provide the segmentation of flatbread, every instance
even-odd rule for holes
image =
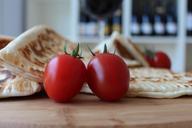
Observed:
[[[41,89],[41,85],[38,83],[37,82],[26,79],[25,79],[21,76],[15,75],[11,73],[11,71],[6,68],[2,67],[0,67],[0,98],[15,97],[22,96],[26,96],[31,95],[40,91]]]
[[[8,36],[4,35],[0,35],[0,49],[4,48],[7,44],[13,40],[15,38]]]
[[[26,79],[23,77],[19,75],[14,75],[11,70],[7,68],[0,64],[0,98],[14,97],[21,96],[26,96],[31,95],[40,91],[41,89],[41,85],[37,82]],[[13,40],[14,39],[7,36],[0,36],[0,49],[3,48]]]
[[[130,79],[129,90],[127,93],[127,97],[139,97],[158,98],[175,98],[186,95],[192,95],[192,73],[174,73],[170,71],[165,69],[147,68],[137,68],[133,69],[130,69],[130,74],[131,78]],[[92,94],[92,92],[89,88],[88,85],[84,85],[84,86],[80,92]]]
[[[192,73],[175,73],[168,71],[170,70],[162,69],[145,68],[141,68],[139,69],[134,69],[130,71],[131,77],[130,85],[130,89],[128,93],[128,96],[135,97],[141,97],[160,98],[174,98],[179,97],[185,95],[192,95]]]
[[[113,32],[111,36],[97,45],[93,50],[96,53],[100,52],[99,53],[103,52],[104,46],[106,43],[109,52],[112,53],[115,51],[116,51],[116,54],[120,56],[126,63],[130,68],[133,67],[140,67],[142,66],[149,67],[149,65],[147,61],[145,59],[143,55],[137,46],[131,42],[132,41],[126,39],[117,32]]]
[[[52,58],[58,53],[63,51],[64,44],[68,44],[68,47],[72,49],[73,45],[72,46],[73,43],[66,39],[61,36],[49,27],[40,25],[42,26],[36,26],[30,29],[19,36],[11,42],[4,48],[0,51],[0,62],[5,64],[4,66],[11,69],[15,74],[24,74],[23,76],[29,79],[31,79],[37,81],[42,82],[43,74],[45,66],[51,58]]]

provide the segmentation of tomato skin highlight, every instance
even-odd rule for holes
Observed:
[[[88,84],[91,89],[95,94],[97,96],[102,100],[107,101],[117,101],[121,99],[121,98],[125,96],[128,90],[129,84],[129,79],[130,79],[128,67],[127,66],[121,58],[113,54],[105,53],[101,54],[98,54],[90,60],[90,61],[87,67],[87,72]]]
[[[49,62],[45,70],[44,80],[44,84],[45,90],[49,98],[50,98],[57,102],[66,102],[70,101],[73,97],[79,93],[83,85],[86,80],[86,68],[83,62],[79,59],[69,55],[63,54],[59,54],[61,55],[58,55]]]

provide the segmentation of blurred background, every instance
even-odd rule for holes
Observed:
[[[94,0],[0,0],[0,34],[13,36],[15,37],[22,33],[22,32],[35,25],[42,24],[46,24],[52,27],[64,36],[75,42],[80,42],[95,45],[111,35],[112,31],[118,31],[127,38],[129,38],[143,48],[147,48],[165,51],[171,58],[173,64],[172,69],[175,71],[192,71],[192,0],[108,0],[104,1]]]

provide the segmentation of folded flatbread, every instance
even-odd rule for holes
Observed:
[[[9,69],[2,67],[0,67],[0,98],[14,97],[21,96],[26,96],[31,95],[40,91],[41,89],[41,85],[37,82],[26,79],[25,79],[21,76],[16,75],[12,74],[12,73]]]
[[[131,76],[130,89],[128,93],[128,96],[144,97],[159,98],[174,98],[179,97],[185,95],[192,95],[192,73],[175,73],[171,72],[168,70],[163,69],[145,68],[141,68],[139,69],[132,69],[130,72]]]
[[[3,65],[10,69],[16,74],[23,74],[23,77],[37,81],[42,82],[43,74],[45,66],[48,62],[53,57],[60,52],[62,52],[65,44],[67,45],[68,43],[68,47],[72,49],[73,45],[70,41],[64,38],[50,28],[46,26],[37,26],[30,29],[22,34],[12,41],[5,47],[1,50],[0,51],[0,62],[5,64]]]
[[[149,65],[147,61],[145,59],[143,54],[139,48],[133,43],[130,40],[126,39],[117,32],[113,32],[111,36],[107,39],[99,43],[93,50],[96,53],[102,53],[104,48],[105,43],[106,44],[109,52],[112,53],[115,51],[116,51],[116,54],[120,56],[125,62],[128,66],[130,68],[135,67],[139,67],[143,66],[148,67]]]
[[[7,68],[0,64],[0,98],[14,97],[19,96],[26,96],[31,95],[40,91],[41,89],[41,87],[39,83],[37,82],[26,79],[19,75],[14,75],[11,70]],[[0,49],[6,46],[9,42],[13,40],[14,39],[6,36],[0,36]]]
[[[127,96],[130,97],[140,97],[159,98],[174,98],[186,95],[192,95],[192,73],[174,73],[170,71],[165,69],[145,68],[136,68],[134,69],[130,69],[130,77],[131,75],[129,91],[127,92]],[[92,93],[92,92],[86,84],[81,91],[85,93],[93,94]]]

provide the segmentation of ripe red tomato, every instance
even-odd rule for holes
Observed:
[[[159,51],[160,52],[156,52],[155,55],[154,59],[155,67],[157,67],[169,69],[171,68],[171,62],[168,56],[168,55],[163,52]]]
[[[44,82],[45,86],[45,90],[47,94],[49,97],[57,102],[67,102],[71,100],[75,95],[79,93],[83,85],[86,80],[86,68],[83,62],[79,59],[69,55],[63,54],[61,54],[52,59],[48,64],[45,71]]]
[[[119,100],[123,97],[124,97],[128,90],[129,84],[129,79],[130,79],[128,67],[127,66],[121,58],[116,55],[108,53],[104,53],[102,54],[98,54],[90,60],[90,61],[87,67],[87,72],[88,84],[91,89],[95,94],[97,96],[102,100],[107,101],[115,101]]]
[[[149,56],[145,56],[145,58],[151,67],[155,67],[155,65],[154,58]]]
[[[158,51],[154,53],[150,52],[153,54],[149,56],[150,55],[146,55],[145,57],[148,62],[149,63],[151,67],[162,68],[170,69],[171,67],[171,61],[167,54],[161,51]]]

